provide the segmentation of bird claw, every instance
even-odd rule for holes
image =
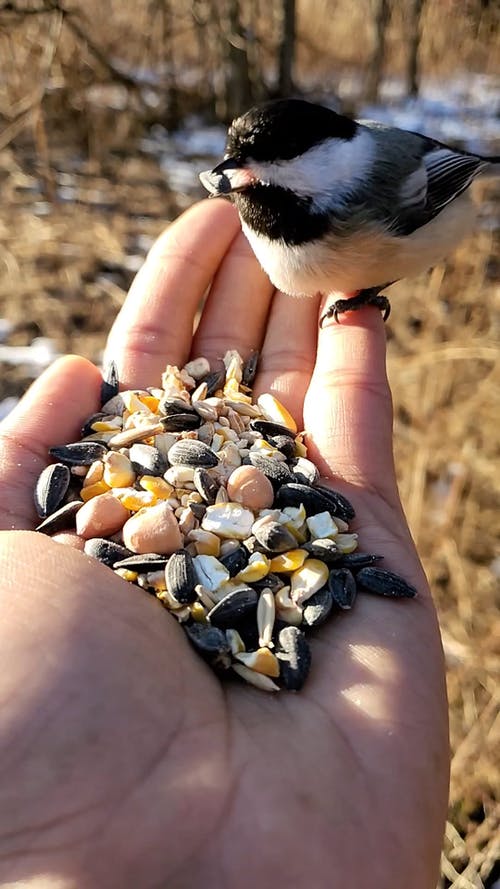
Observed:
[[[387,297],[377,291],[365,290],[354,296],[347,299],[338,300],[330,305],[324,314],[320,317],[319,324],[320,329],[323,329],[325,322],[329,319],[333,317],[336,323],[339,323],[339,315],[349,311],[356,310],[366,305],[371,305],[379,309],[382,313],[384,323],[388,319],[391,309],[390,303]]]

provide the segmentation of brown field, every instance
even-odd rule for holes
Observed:
[[[500,658],[500,471],[500,258],[500,182],[479,183],[476,196],[485,201],[484,224],[447,262],[418,279],[393,288],[393,313],[388,324],[389,373],[394,398],[396,462],[402,501],[438,606],[447,662],[451,733],[452,771],[449,814],[439,889],[497,889],[500,884],[500,705],[499,694]],[[135,136],[141,129],[129,107],[125,116],[85,109],[68,122],[62,112],[70,106],[52,98],[44,110],[46,126],[29,116],[16,127],[5,116],[0,131],[0,316],[14,323],[7,344],[28,345],[37,335],[53,338],[59,352],[75,352],[99,362],[106,334],[124,298],[138,264],[155,236],[186,206],[186,199],[170,192],[156,160],[138,152]],[[468,65],[491,71],[495,64],[487,29],[478,38],[467,19],[459,16],[456,26]],[[435,31],[439,9],[450,10],[454,3],[429,4],[425,56],[442,63],[444,51],[451,54],[444,30]],[[1,365],[0,398],[21,393],[32,380],[28,367]],[[311,27],[300,50],[304,65],[310,48],[324,38]],[[22,80],[14,64],[9,99],[23,100]],[[397,71],[400,57],[396,25],[391,32],[391,64]],[[127,36],[120,5],[112,4],[116,12],[115,40]],[[72,200],[52,200],[55,188],[71,184]],[[41,51],[35,34],[22,64]],[[0,116],[6,105],[7,85],[0,86]],[[76,154],[85,156],[75,169]]]

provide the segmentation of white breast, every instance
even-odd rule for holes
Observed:
[[[243,230],[257,258],[276,288],[290,294],[303,294],[326,293],[336,291],[348,293],[417,275],[443,259],[473,228],[475,215],[473,205],[465,192],[445,208],[437,217],[408,236],[396,237],[368,226],[355,235],[346,237],[332,236],[297,246],[286,246],[283,241],[274,241],[257,234],[242,223]]]

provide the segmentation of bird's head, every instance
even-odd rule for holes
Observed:
[[[358,131],[358,124],[326,107],[296,99],[287,99],[268,102],[256,107],[234,120],[228,131],[224,160],[211,170],[200,174],[201,182],[211,195],[237,196],[242,193],[250,198],[257,187],[262,194],[262,187],[272,186],[289,191],[314,203],[331,190],[332,174],[337,159],[341,167],[345,166],[349,152],[347,147]]]

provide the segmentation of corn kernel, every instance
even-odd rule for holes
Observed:
[[[143,475],[139,481],[140,486],[147,491],[151,492],[157,499],[169,499],[172,495],[174,491],[174,487],[171,485],[163,478],[156,476]]]
[[[102,480],[95,483],[82,488],[80,493],[81,499],[85,502],[101,494],[108,492],[110,489],[108,485]]]
[[[279,555],[271,559],[269,570],[277,573],[294,571],[301,568],[308,556],[308,551],[301,549],[295,549]]]

